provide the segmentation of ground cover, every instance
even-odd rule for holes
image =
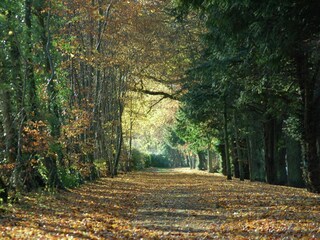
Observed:
[[[33,193],[23,196],[19,204],[0,208],[0,239],[193,239],[320,239],[320,195],[313,194],[301,189],[236,180],[228,181],[222,176],[184,169],[163,170],[152,169],[148,171],[124,174],[116,178],[103,178],[93,183],[86,184],[77,189],[72,189],[55,194],[41,193]]]

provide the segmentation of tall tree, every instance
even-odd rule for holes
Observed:
[[[320,163],[317,151],[318,115],[319,98],[317,97],[319,76],[318,71],[318,54],[315,47],[315,43],[319,32],[319,18],[316,12],[319,7],[319,2],[298,1],[293,2],[285,1],[280,3],[272,0],[259,4],[251,2],[205,1],[177,1],[182,12],[190,10],[190,6],[198,8],[207,16],[206,20],[209,31],[207,39],[211,42],[210,47],[214,46],[210,56],[219,61],[227,56],[240,56],[242,70],[246,74],[257,72],[252,76],[257,83],[250,90],[255,90],[258,85],[262,86],[265,92],[273,92],[283,103],[287,101],[293,85],[296,93],[301,93],[301,106],[303,106],[303,120],[304,126],[302,130],[305,161],[305,173],[307,186],[310,191],[319,192],[319,167]],[[275,165],[271,169],[267,168],[267,176],[278,175],[279,181],[283,183],[280,179],[285,177],[283,157],[267,153],[267,162],[274,161]],[[273,110],[269,103],[264,111],[266,117],[266,124],[268,124],[268,116]],[[265,148],[270,152],[279,147],[276,143],[272,142],[273,147]],[[270,24],[276,21],[277,24]],[[275,112],[271,114],[279,114]]]

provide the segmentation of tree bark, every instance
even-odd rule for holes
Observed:
[[[248,128],[249,136],[248,134],[247,140],[247,144],[249,163],[250,180],[253,181],[257,181],[264,182],[266,181],[265,164],[265,155],[263,154],[264,150],[264,139],[263,128],[261,123],[255,119],[253,121],[253,118],[250,122],[250,128]]]
[[[240,148],[238,132],[238,126],[236,118],[236,116],[235,111],[233,115],[233,116],[235,140],[235,144],[238,160],[239,177],[241,181],[244,181],[245,176],[244,175],[244,160],[242,154],[242,152]]]
[[[231,153],[231,157],[233,165],[233,176],[236,178],[240,178],[239,165],[239,157],[236,145],[236,140],[234,137],[231,142],[232,143],[230,148]]]
[[[274,147],[275,143],[274,142],[274,135],[275,121],[276,120],[267,118],[267,120],[264,125],[264,130],[265,150],[265,160],[266,178],[266,182],[270,184],[275,184],[276,182],[276,175],[274,171],[275,170],[275,166]]]
[[[297,52],[295,57],[297,74],[297,78],[299,82],[303,105],[303,121],[304,125],[303,130],[304,152],[305,167],[304,171],[305,173],[304,175],[307,189],[312,192],[320,193],[320,160],[319,145],[318,140],[320,136],[320,126],[319,128],[320,116],[319,111],[320,105],[320,93],[319,89],[320,80],[318,74],[314,72],[314,76],[310,76],[309,55],[301,50]],[[304,49],[302,45],[300,49]]]
[[[227,174],[226,159],[225,148],[225,144],[221,144],[221,142],[218,147],[218,150],[220,154],[221,158],[221,168],[222,174],[226,176]]]
[[[285,139],[283,131],[283,120],[276,120],[275,124],[275,134],[274,132],[275,140],[275,147],[274,145],[275,157],[276,177],[276,184],[281,185],[286,185],[287,183],[287,172],[286,168],[287,168],[286,160],[286,156]]]
[[[206,165],[205,153],[202,151],[198,151],[197,153],[199,160],[198,169],[201,170],[206,170],[206,168],[205,163]]]
[[[119,107],[118,118],[117,134],[116,139],[117,137],[116,148],[117,148],[116,151],[117,151],[115,156],[114,163],[113,176],[117,176],[117,171],[120,159],[122,148],[123,139],[122,124],[123,105],[123,104],[121,101],[120,97],[119,95],[118,103]]]
[[[15,134],[13,121],[12,114],[11,98],[11,94],[8,88],[9,87],[6,87],[0,91],[2,99],[2,105],[3,127],[5,135],[5,155],[8,162],[13,163],[15,162],[16,153],[16,145],[14,140]]]
[[[208,157],[208,165],[207,163],[208,167],[208,171],[209,173],[213,173],[214,172],[213,165],[213,154],[211,144],[208,145],[208,151],[207,149],[208,155],[207,153]]]
[[[283,143],[281,140],[283,136],[282,125],[282,120],[278,120],[273,117],[268,116],[266,121],[264,125],[265,135],[265,159],[266,177],[266,181],[270,184],[285,185],[287,181],[285,155],[286,154],[284,146],[280,145]]]
[[[224,112],[223,116],[224,126],[224,134],[225,150],[226,168],[227,179],[230,180],[232,179],[231,170],[231,165],[229,153],[229,148],[230,150],[229,143],[228,125],[228,117],[227,108],[226,97],[224,100]]]
[[[27,50],[26,55],[26,81],[28,84],[29,103],[30,105],[29,117],[31,120],[35,120],[37,118],[38,114],[37,99],[36,86],[34,72],[32,54],[32,33],[31,35],[32,27],[32,20],[31,22],[32,14],[32,0],[26,0],[25,3],[25,23],[27,28],[26,41],[27,46],[26,49]]]
[[[7,186],[1,178],[0,176],[0,199],[2,199],[3,203],[7,203],[8,201],[8,188]]]
[[[46,1],[41,0],[36,10],[36,15],[38,19],[40,27],[41,35],[41,42],[45,58],[45,72],[47,75],[47,92],[48,96],[47,111],[51,117],[49,122],[51,129],[51,136],[57,139],[60,135],[60,129],[61,125],[60,120],[60,113],[59,108],[57,102],[57,93],[54,80],[55,76],[55,70],[51,54],[51,34],[50,30],[51,18],[51,1],[46,2]],[[56,158],[53,156],[47,156],[44,161],[47,169],[49,173],[49,187],[54,188],[54,187],[63,188],[63,186],[59,178],[57,169],[58,169]]]
[[[298,187],[305,187],[305,184],[303,179],[302,162],[302,151],[300,142],[296,140],[291,137],[287,136],[286,139],[287,158],[288,170],[288,184],[289,186]]]

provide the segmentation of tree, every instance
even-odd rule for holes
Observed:
[[[252,101],[258,103],[253,109],[261,111],[264,116],[265,140],[265,158],[267,181],[271,183],[286,184],[285,157],[285,146],[281,143],[284,138],[282,123],[284,116],[296,114],[282,107],[288,102],[298,104],[291,96],[298,94],[296,78],[293,73],[295,68],[294,59],[290,53],[286,52],[286,49],[294,49],[299,45],[293,44],[297,39],[293,41],[285,41],[283,37],[292,34],[295,39],[297,30],[292,28],[293,21],[303,28],[302,16],[308,11],[313,12],[309,7],[317,8],[313,3],[304,7],[299,4],[278,3],[270,1],[260,4],[239,2],[217,1],[178,1],[178,10],[183,14],[190,11],[191,7],[199,9],[205,17],[208,32],[205,37],[204,43],[208,46],[205,57],[207,69],[214,65],[213,71],[220,84],[227,78],[240,91],[236,102],[251,95],[251,92],[259,92],[250,102],[251,106]],[[317,18],[308,18],[312,24],[308,25],[309,33],[315,34],[317,30],[315,29]],[[274,28],[270,28],[270,21],[280,15],[279,24]],[[298,18],[294,18],[298,7],[303,9]],[[290,73],[290,82],[286,81]],[[239,108],[239,106],[232,104],[233,107]],[[204,70],[202,75],[208,74]],[[244,115],[251,115],[247,111]],[[267,99],[273,99],[272,103]],[[284,31],[287,35],[282,35]],[[280,126],[275,129],[275,125]]]

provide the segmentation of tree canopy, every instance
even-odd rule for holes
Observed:
[[[229,179],[236,178],[307,188],[311,192],[320,193],[320,82],[319,65],[320,4],[316,1],[276,1],[270,0],[259,3],[251,1],[179,0],[166,1],[72,0],[68,1],[34,0],[4,1],[0,5],[0,149],[0,159],[1,191],[5,192],[3,199],[7,201],[9,192],[31,191],[40,187],[48,190],[63,189],[95,179],[104,174],[114,178],[120,173],[164,163],[166,167],[188,167],[221,172]]]

